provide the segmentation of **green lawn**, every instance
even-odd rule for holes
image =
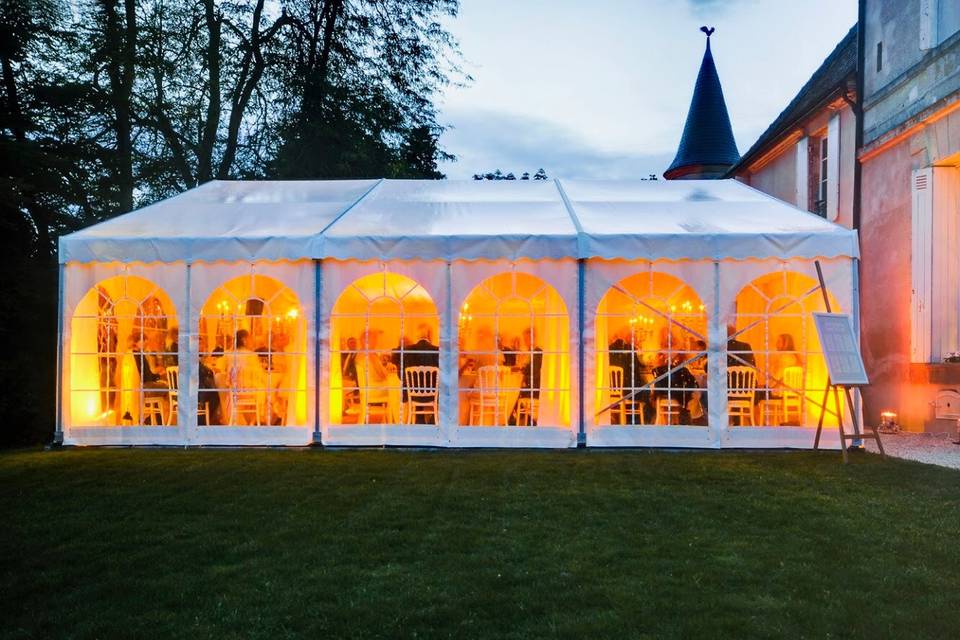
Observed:
[[[839,453],[547,452],[111,450],[0,453],[0,635],[4,637],[282,638],[289,637],[770,637],[955,638],[960,636],[960,472],[861,454],[844,468]]]

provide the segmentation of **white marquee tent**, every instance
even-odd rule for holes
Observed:
[[[821,407],[826,371],[810,315],[825,308],[814,265],[819,260],[833,306],[857,318],[857,234],[733,181],[356,181],[214,182],[62,238],[58,432],[67,444],[281,444],[571,447],[577,446],[809,447]],[[836,408],[828,404],[826,420],[835,424]]]

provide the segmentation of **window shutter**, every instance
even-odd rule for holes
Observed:
[[[828,220],[834,221],[838,218],[839,208],[840,130],[840,114],[834,114],[830,119],[828,125],[827,143],[828,147],[827,156],[827,194],[826,211]]]
[[[911,299],[911,362],[929,362],[931,354],[931,321],[930,304],[932,297],[931,275],[932,257],[932,170],[928,168],[915,171],[911,175],[912,215],[912,238],[911,271],[912,284]]]
[[[802,137],[796,144],[795,198],[796,206],[806,211],[809,211],[808,198],[809,189],[808,166],[809,159],[808,154],[809,141],[807,137]]]
[[[960,306],[960,237],[960,226],[958,206],[958,194],[960,190],[960,170],[954,167],[933,167],[931,171],[932,182],[929,186],[930,190],[932,230],[932,255],[931,284],[933,305],[931,309],[932,325],[931,355],[934,362],[939,362],[946,353],[957,351],[960,328],[958,313]]]

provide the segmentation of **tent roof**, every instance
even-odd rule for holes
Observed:
[[[856,233],[771,197],[734,180],[678,181],[595,181],[573,180],[523,181],[341,180],[333,181],[214,181],[141,209],[60,238],[60,262],[120,262],[313,259],[423,259],[572,258],[681,259],[858,257]]]

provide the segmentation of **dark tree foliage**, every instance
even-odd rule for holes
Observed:
[[[443,178],[437,163],[454,159],[437,145],[442,130],[433,101],[445,85],[470,81],[459,69],[459,48],[442,23],[458,14],[457,0],[0,0],[0,170],[0,248],[4,253],[5,294],[0,305],[0,378],[1,444],[37,442],[53,434],[57,288],[56,243],[61,234],[116,215],[214,179],[378,177]]]
[[[503,173],[499,168],[492,172],[473,174],[473,180],[518,180],[513,172]],[[532,180],[547,180],[548,176],[542,167],[533,176]],[[530,180],[530,174],[524,171],[521,175],[520,180]]]

